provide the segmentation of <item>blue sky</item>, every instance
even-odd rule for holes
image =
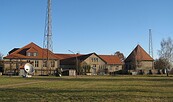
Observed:
[[[98,54],[114,54],[114,52],[119,51],[123,53],[127,57],[134,48],[139,44],[148,52],[149,46],[149,29],[153,29],[152,30],[154,57],[157,58],[157,52],[160,48],[160,43],[163,38],[173,37],[173,0],[52,0],[52,17],[53,49],[55,53],[71,53],[67,50],[72,50],[73,52],[86,53],[96,52]],[[0,52],[5,55],[12,49],[16,47],[22,47],[31,42],[35,43],[41,47],[43,46],[44,31],[45,23],[46,12],[47,0],[0,0],[0,31],[1,35]]]

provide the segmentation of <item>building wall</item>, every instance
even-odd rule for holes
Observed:
[[[59,60],[52,60],[54,64],[52,65],[54,66],[49,65],[51,66],[48,70],[47,67],[43,65],[43,60],[38,60],[39,62],[39,66],[38,67],[34,65],[35,69],[35,75],[47,75],[47,74],[51,75],[55,75],[57,68],[60,68],[60,64]],[[35,61],[36,61],[36,60],[35,59]],[[35,65],[35,62],[34,63]]]
[[[3,74],[10,74],[14,73],[12,74],[16,73],[17,74],[20,68],[20,65],[23,63],[16,63],[16,61],[20,61],[19,62],[21,61],[17,59],[10,59],[12,60],[8,59],[5,59],[3,60],[7,62],[5,63],[4,64],[4,70]]]
[[[154,69],[154,65],[153,61],[141,61],[139,64],[139,66],[133,66],[135,65],[130,62],[126,62],[126,70],[133,71],[137,71],[139,73],[143,72],[141,73],[146,74],[147,74],[152,70]]]
[[[122,70],[122,65],[107,65],[108,70],[109,74],[110,72],[114,72],[117,71]]]
[[[88,57],[88,58],[83,61],[82,61],[81,65],[83,66],[86,65],[90,65],[91,68],[90,69],[91,75],[96,75],[100,73],[100,69],[102,65],[104,67],[105,66],[105,62],[97,56],[94,54],[92,54],[92,55]]]
[[[10,59],[12,60],[8,59],[4,59],[4,61],[10,61],[12,62],[4,63],[4,74],[8,74],[10,72],[18,74],[20,69],[20,67],[24,67],[25,63],[33,62],[31,63],[34,67],[35,71],[35,75],[39,75],[42,74],[41,71],[42,69],[43,73],[43,74],[47,74],[45,72],[46,70],[47,72],[46,67],[42,67],[43,65],[43,61],[40,59]],[[51,74],[54,74],[57,67],[58,69],[60,65],[59,64],[59,60],[54,60],[55,62],[54,67],[50,68],[52,69],[50,70]],[[24,63],[19,63],[22,62]]]
[[[140,62],[142,63],[142,68],[151,69],[153,68],[153,61],[144,61]]]
[[[106,62],[101,59],[101,58],[94,54],[93,54],[89,56],[84,60],[81,59],[83,58],[78,59],[78,64],[79,64],[77,73],[78,72],[80,74],[84,74],[97,75],[101,75],[110,74],[110,72],[114,72],[120,70],[122,70],[122,65],[110,64],[112,65],[107,65]],[[64,70],[71,69],[76,69],[76,63],[75,65],[76,60],[75,58],[73,59],[66,59],[68,60],[62,62],[66,62],[61,64],[61,68]],[[69,62],[73,62],[73,64],[71,63]]]
[[[66,64],[62,65],[61,63],[60,68],[64,69],[62,70],[71,69],[76,69],[76,65],[64,65]]]
[[[126,70],[135,70],[135,68],[142,69],[153,69],[153,61],[142,61],[138,64],[140,64],[140,67],[134,66],[134,63],[130,62],[126,62],[125,65],[126,63]]]

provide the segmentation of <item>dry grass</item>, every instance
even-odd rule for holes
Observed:
[[[61,77],[63,78],[55,77],[48,77],[44,76],[44,77],[35,76],[31,78],[11,77],[0,77],[0,101],[25,101],[52,102],[59,101],[57,102],[62,102],[66,101],[69,102],[74,101],[74,102],[78,101],[87,102],[93,101],[104,102],[124,101],[151,102],[158,102],[173,101],[173,77],[155,76],[79,76],[78,78],[72,77]]]

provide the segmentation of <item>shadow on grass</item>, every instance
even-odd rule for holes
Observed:
[[[154,95],[150,96],[146,95],[152,91],[133,89],[119,89],[115,90],[115,89],[110,90],[106,89],[51,89],[33,88],[3,88],[5,89],[0,89],[0,100],[3,101],[7,100],[10,101],[36,101],[40,100],[45,101],[113,101],[117,100],[122,101],[126,100],[127,101],[134,101],[135,98],[140,99],[140,98],[144,98],[147,100],[148,98],[153,99],[160,98],[161,100],[162,101],[169,100],[173,99],[173,97],[166,97],[162,96],[162,94],[166,94],[169,92],[161,92],[161,95],[159,96],[152,94]],[[139,96],[137,93],[139,93],[140,92]]]
[[[105,83],[99,87],[87,87],[86,89],[81,87],[75,87],[79,89],[72,88],[70,89],[55,88],[57,87],[52,88],[51,86],[44,87],[44,83],[42,85],[38,86],[27,85],[24,89],[24,87],[8,88],[0,88],[0,101],[6,101],[6,100],[10,102],[13,101],[24,101],[22,100],[31,101],[43,101],[41,102],[50,101],[87,101],[85,102],[92,101],[116,101],[114,100],[123,101],[134,101],[139,100],[143,98],[145,102],[148,99],[155,101],[159,101],[157,100],[152,100],[155,99],[159,99],[160,102],[162,101],[169,100],[169,101],[173,100],[173,96],[171,92],[173,92],[171,90],[161,91],[159,87],[170,87],[167,89],[171,89],[172,86],[173,88],[173,83],[169,83],[169,82],[173,82],[173,78],[171,77],[160,77],[132,76],[117,76],[119,77],[113,76],[94,76],[96,77],[81,76],[76,78],[74,77],[49,77],[43,76],[45,77],[39,77],[35,76],[31,78],[19,78],[18,76],[18,79],[27,81],[47,81],[58,82],[53,84],[58,84],[59,82],[57,81],[71,81],[69,84],[74,81],[79,82],[85,82],[89,83],[100,82],[105,82],[107,83]],[[147,81],[152,82],[156,83],[155,82],[159,81],[159,83],[168,83],[166,84],[159,85],[155,84],[151,83],[147,84],[148,85],[139,84],[137,83],[142,83]],[[158,87],[158,90],[147,89],[147,87]],[[111,83],[111,82],[124,82],[122,81],[127,81],[127,83],[115,84],[116,83]],[[112,84],[110,85],[106,82],[109,82]],[[113,86],[110,88],[106,86],[111,86],[112,85]],[[134,80],[136,84],[133,84]],[[159,96],[158,94],[156,95],[155,93],[159,93]],[[151,96],[147,95],[151,93]],[[49,84],[50,83],[45,83],[45,84]],[[128,84],[128,83],[132,83],[132,84]],[[118,87],[123,86],[120,88]],[[139,85],[139,88],[135,88],[138,87]],[[94,84],[97,85],[99,84]],[[165,95],[170,95],[168,96]]]

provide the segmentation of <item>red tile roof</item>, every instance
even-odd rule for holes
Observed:
[[[47,54],[47,49],[43,49],[34,43],[32,41],[31,43],[23,47],[16,50],[5,57],[3,58],[9,59],[7,58],[11,59],[9,58],[24,59],[39,59],[46,58]],[[94,54],[99,57],[108,64],[123,64],[119,57],[116,55],[97,55],[96,53],[84,54],[55,54],[50,51],[48,51],[50,58],[54,59],[65,60],[63,59],[75,58],[76,56],[80,59],[85,59],[91,55]],[[27,52],[32,52],[30,53],[36,52],[39,54],[36,56],[27,56]],[[44,52],[44,57],[43,55]]]
[[[136,60],[147,61],[154,61],[154,60],[143,48],[139,45],[136,46],[136,47],[125,60],[125,61],[129,61],[135,58]]]
[[[106,62],[108,63],[106,64],[123,64],[119,57],[116,55],[98,55]]]
[[[39,59],[46,58],[47,54],[47,49],[43,49],[34,43],[32,41],[31,43],[21,48],[20,48],[17,50],[11,53],[5,57],[3,57],[7,59],[10,58],[8,59],[13,58],[30,59]],[[55,55],[50,51],[48,51],[48,53],[51,59],[57,59]],[[27,56],[27,52],[32,52],[30,53],[37,52],[38,53],[37,56]],[[44,56],[43,54],[44,52]]]
[[[116,65],[114,64],[122,65],[123,64],[119,57],[116,55],[98,55],[95,53],[89,53],[91,54],[79,55],[78,54],[77,59],[80,60],[84,60],[93,54],[95,54],[97,56],[107,64],[111,64],[114,65],[112,64]],[[68,64],[66,63],[70,64],[74,64],[77,62],[72,61],[76,59],[75,55],[72,55],[72,56],[68,54],[61,54],[63,55],[63,59],[60,60],[62,60],[61,63],[61,64],[65,64],[63,63]],[[66,57],[68,58],[65,58]]]
[[[33,47],[31,47],[31,48],[26,51],[28,52],[39,52]]]
[[[62,60],[62,59],[73,58],[71,57],[81,56],[81,54],[57,54],[56,52],[55,56],[59,59]]]
[[[76,57],[77,59],[77,60],[82,61],[84,60],[93,54],[94,54],[96,53],[91,53],[89,54],[61,54],[63,55],[63,59],[61,59],[60,64],[65,64],[72,65],[76,64]],[[65,59],[65,57],[66,57],[66,58]]]

